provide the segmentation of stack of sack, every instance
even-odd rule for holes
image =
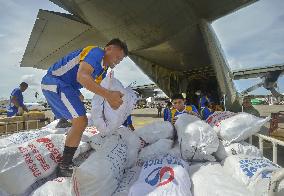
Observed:
[[[243,154],[252,156],[261,157],[261,153],[258,148],[254,146],[249,144],[244,141],[254,134],[257,133],[264,124],[269,121],[269,117],[263,119],[247,113],[234,113],[226,111],[224,112],[216,112],[209,116],[206,121],[216,132],[220,140],[219,147],[216,153],[214,154],[220,162],[228,156],[232,155]]]
[[[105,99],[99,96],[95,95],[92,101],[92,115],[88,114],[88,126],[84,132],[78,149],[74,157],[76,165],[71,178],[58,178],[54,177],[57,164],[62,158],[65,138],[70,128],[59,129],[55,127],[58,121],[53,122],[41,130],[16,134],[0,140],[0,195],[26,195],[33,185],[41,181],[47,182],[28,195],[37,196],[49,195],[54,196],[142,196],[146,195],[150,196],[205,196],[209,195],[216,196],[224,195],[241,196],[267,195],[271,174],[279,170],[279,166],[262,157],[258,149],[243,141],[258,131],[269,119],[261,119],[246,113],[216,112],[209,117],[206,122],[193,115],[187,114],[179,115],[174,126],[169,122],[160,121],[155,122],[133,131],[126,127],[121,126],[133,109],[137,99],[135,92],[128,88],[124,88],[120,82],[112,76],[114,72],[110,72],[101,84],[105,88],[114,91],[120,91],[123,95],[123,103],[117,110],[113,110]],[[284,183],[280,183],[280,189],[284,188]],[[215,155],[220,162],[216,162]]]

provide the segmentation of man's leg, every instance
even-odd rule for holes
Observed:
[[[64,150],[63,155],[63,159],[61,163],[59,165],[59,171],[58,176],[68,177],[72,176],[73,171],[72,166],[72,160],[77,149],[79,145],[82,135],[83,132],[87,126],[87,117],[85,116],[82,116],[72,119],[72,126],[66,138]]]

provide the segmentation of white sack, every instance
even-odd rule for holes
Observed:
[[[217,151],[219,142],[216,132],[205,122],[201,120],[197,117],[192,115],[186,114],[180,114],[175,124],[175,128],[176,128],[182,156],[186,160],[206,160],[215,161],[215,158],[210,154]]]
[[[139,154],[139,159],[143,161],[149,160],[150,159],[154,159],[155,157],[167,154],[173,146],[173,140],[167,139],[161,139],[156,142],[141,149],[140,153]]]
[[[135,166],[131,168],[126,170],[121,181],[120,181],[119,185],[112,196],[128,196],[129,190],[132,185],[136,182],[139,176],[141,169],[141,167],[137,166]]]
[[[136,162],[138,157],[138,153],[142,146],[141,145],[141,141],[139,137],[132,131],[128,128],[124,127],[122,127],[115,131],[122,136],[122,139],[126,142],[127,148],[127,163],[126,167],[129,168],[133,166]]]
[[[100,150],[92,153],[80,166],[75,168],[73,172],[72,181],[72,195],[95,196],[110,196],[115,190],[118,186],[123,176],[124,170],[126,168],[127,160],[127,146],[125,141],[121,137],[116,135],[111,135],[113,136],[108,137]]]
[[[271,177],[271,173],[276,170],[280,168],[280,167],[269,160],[265,158],[253,157],[245,155],[234,155],[226,158],[224,162],[224,170],[230,175],[246,186],[253,190],[255,185],[256,181],[268,179]]]
[[[258,132],[263,125],[271,119],[268,117],[264,119],[255,116],[247,113],[240,113],[236,114],[229,112],[216,112],[210,116],[206,121],[210,124],[213,125],[214,130],[216,131],[220,139],[221,139],[227,142],[228,144],[234,142],[239,142],[245,140],[251,136],[252,135]]]
[[[170,122],[166,121],[157,121],[140,128],[136,129],[134,132],[137,136],[142,138],[145,141],[150,144],[152,144],[160,139],[172,139],[174,134],[174,128],[172,124]]]
[[[96,127],[92,126],[87,126],[82,135],[81,141],[84,142],[90,142],[92,137],[98,134],[99,134],[99,132]]]
[[[71,196],[71,178],[64,177],[60,177],[50,181],[46,182],[45,184],[41,186],[32,193],[31,196]]]
[[[32,184],[40,179],[44,178],[48,176],[54,172],[58,162],[62,160],[62,154],[64,147],[65,139],[66,135],[56,134],[52,134],[47,136],[30,141],[27,142],[18,146],[14,146],[2,149],[0,149],[0,188],[10,194],[21,194],[25,193]],[[80,143],[79,147],[75,154],[74,158],[86,150],[90,148],[87,143]]]
[[[130,88],[124,88],[120,81],[113,77],[113,72],[110,72],[103,81],[102,81],[100,85],[105,88],[112,91],[120,91],[123,95],[122,99],[123,103],[119,108],[115,110],[111,108],[109,104],[104,98],[100,96],[95,94],[92,101],[92,112],[91,110],[92,118],[93,123],[101,133],[106,133],[114,130],[120,127],[131,113],[137,100],[137,96],[135,92]]]
[[[236,180],[231,176],[225,173],[224,170],[220,164],[215,162],[206,163],[198,164],[191,165],[189,169],[189,173],[192,183],[192,194],[195,196],[252,196],[252,194],[246,187]]]
[[[218,149],[214,154],[217,158],[217,159],[221,161],[225,159],[227,157],[231,155],[237,155],[241,154],[256,157],[262,157],[261,151],[256,147],[248,143],[243,141],[238,143],[234,143],[227,145],[226,142],[221,141],[220,140]]]
[[[184,161],[180,159],[174,157],[170,155],[165,156],[157,157],[158,158],[149,160],[144,163],[140,174],[138,179],[131,187],[129,191],[129,196],[146,196],[144,195],[153,196],[191,196],[191,182],[187,170],[188,164]]]
[[[25,142],[41,137],[45,136],[50,134],[50,133],[49,129],[43,129],[43,128],[39,130],[34,130],[23,132],[15,133],[7,137],[0,139],[0,148],[4,148],[14,146],[25,143]]]

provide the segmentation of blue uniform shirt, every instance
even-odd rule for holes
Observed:
[[[19,88],[15,88],[12,92],[10,96],[10,98],[9,105],[7,109],[7,116],[9,117],[13,116],[18,113],[18,108],[10,101],[12,101],[12,97],[16,97],[17,101],[22,108],[24,104],[23,101],[23,96],[21,90]]]
[[[131,115],[129,115],[123,124],[123,126],[127,127],[132,124],[132,122]]]
[[[164,121],[169,121],[167,120],[171,117],[169,116],[170,114],[170,110],[167,106],[164,110]]]
[[[102,79],[106,76],[107,70],[106,72],[107,68],[102,67],[102,60],[104,56],[104,50],[98,47],[93,46],[90,46],[74,51],[65,56],[58,61],[48,69],[47,74],[52,76],[58,78],[75,89],[79,89],[83,87],[82,86],[77,80],[77,73],[79,68],[79,64],[81,60],[89,64],[94,68],[94,72],[92,74],[93,78],[97,81],[96,82],[100,83]]]
[[[208,107],[202,107],[201,110],[201,115],[203,120],[206,120],[210,115],[214,113],[213,111],[212,113]]]
[[[96,83],[101,84],[100,83],[106,75],[108,67],[103,65],[103,58],[105,53],[103,49],[93,46],[89,46],[82,49],[77,50],[70,53],[65,56],[52,65],[48,70],[46,75],[42,78],[41,86],[45,97],[53,112],[57,118],[73,119],[82,116],[86,115],[86,111],[84,105],[79,98],[80,94],[79,89],[83,87],[77,80],[77,75],[81,60],[85,62],[92,66],[94,69],[93,73],[91,74],[94,79]]]
[[[186,105],[183,111],[178,111],[177,109],[173,108],[169,111],[169,113],[167,121],[172,122],[173,122],[173,118],[181,114],[192,112],[196,112],[194,113],[198,114],[198,111],[194,105]]]
[[[199,98],[199,108],[204,107],[206,106],[204,105],[205,103],[206,102],[210,103],[210,99],[206,96],[201,96],[203,97]]]

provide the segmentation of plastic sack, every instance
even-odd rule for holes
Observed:
[[[99,134],[99,132],[96,127],[92,126],[87,126],[82,135],[81,141],[84,142],[90,142],[92,137],[98,134]]]
[[[146,196],[144,195],[153,196],[176,196],[174,195],[183,196],[191,196],[191,182],[187,170],[188,164],[184,161],[178,158],[174,157],[170,155],[166,155],[149,160],[144,163],[140,174],[138,179],[131,187],[129,191],[129,196]]]
[[[214,130],[216,131],[220,139],[221,139],[227,142],[227,144],[234,142],[238,142],[246,140],[249,137],[254,134],[258,132],[263,125],[271,119],[268,117],[264,119],[255,116],[247,113],[239,113],[237,114],[229,112],[216,112],[210,116],[206,121],[210,124],[213,125]]]
[[[225,171],[230,175],[246,186],[253,190],[255,185],[256,181],[268,179],[271,177],[271,173],[276,170],[280,168],[280,167],[269,160],[265,158],[253,157],[245,155],[234,155],[226,158],[223,165]]]
[[[56,134],[52,134],[47,136],[33,140],[27,142],[18,146],[14,146],[2,149],[0,149],[0,189],[8,193],[14,195],[21,194],[25,193],[30,186],[37,181],[48,176],[54,172],[58,162],[62,160],[62,154],[64,146],[65,139],[66,135]],[[80,143],[79,147],[75,154],[74,158],[76,157],[81,153],[90,149],[89,144],[85,143]]]
[[[4,148],[14,146],[25,143],[25,142],[38,138],[45,136],[50,134],[50,130],[48,129],[43,129],[43,128],[40,130],[34,130],[23,132],[15,133],[7,137],[0,139],[0,148]]]
[[[120,91],[123,95],[122,99],[123,101],[122,105],[116,110],[112,109],[109,104],[104,98],[100,96],[95,94],[92,101],[92,112],[91,110],[92,118],[93,123],[101,133],[106,133],[114,130],[120,127],[131,113],[137,100],[137,96],[135,92],[130,88],[124,88],[120,81],[113,77],[113,72],[110,72],[103,81],[102,81],[100,85],[105,88],[112,91]]]
[[[156,142],[141,149],[140,153],[139,154],[139,159],[143,161],[150,160],[148,159],[153,159],[158,156],[166,155],[170,150],[173,146],[173,140],[167,139],[161,139]]]
[[[225,173],[224,170],[220,164],[215,162],[211,162],[209,163],[200,163],[191,165],[189,169],[189,173],[192,183],[192,194],[195,196],[249,196],[253,195],[246,187],[236,180],[231,176]]]
[[[246,142],[233,143],[228,145],[225,142],[221,141],[220,140],[218,149],[214,154],[219,161],[221,161],[225,159],[227,157],[233,155],[237,155],[241,154],[256,157],[262,157],[262,155],[259,149],[256,147]]]
[[[128,196],[129,190],[130,188],[138,178],[141,170],[141,167],[137,166],[135,166],[131,168],[126,170],[121,181],[120,181],[119,185],[115,191],[112,196]]]
[[[71,178],[64,177],[60,177],[50,181],[46,182],[45,184],[41,186],[32,193],[31,196],[71,196]]]
[[[139,137],[132,131],[128,128],[124,127],[122,127],[116,130],[117,134],[121,135],[122,139],[126,142],[127,148],[127,162],[126,167],[129,168],[133,166],[136,162],[138,157],[138,153],[140,150],[142,146],[141,145],[141,141]]]
[[[192,115],[186,114],[180,114],[175,124],[176,130],[177,130],[178,140],[180,147],[182,158],[186,160],[206,160],[215,161],[215,158],[210,154],[217,151],[219,142],[216,132],[205,122],[201,120],[197,117]]]
[[[110,196],[115,191],[119,184],[123,176],[124,170],[126,168],[127,160],[127,146],[125,141],[120,137],[122,136],[113,135],[108,137],[100,150],[94,152],[88,157],[86,161],[79,166],[74,169],[72,179],[72,195],[97,196]]]
[[[170,122],[166,121],[157,121],[140,128],[136,129],[134,133],[139,137],[140,137],[145,141],[150,144],[152,144],[159,140],[160,139],[172,139],[174,135],[174,128],[172,124]]]

